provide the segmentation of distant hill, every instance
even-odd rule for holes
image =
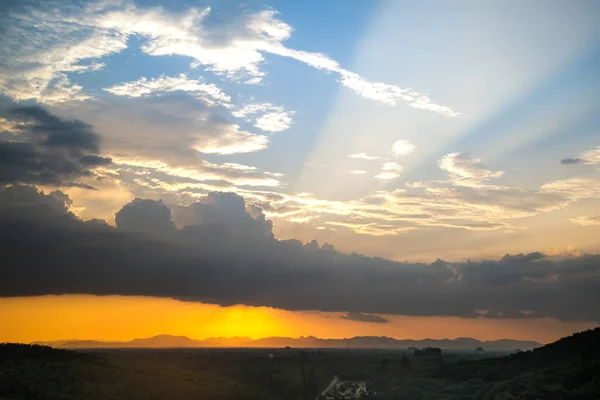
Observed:
[[[310,336],[297,338],[281,337],[271,337],[253,340],[245,337],[221,338],[212,338],[200,340],[193,339],[183,336],[159,335],[153,337],[121,342],[114,342],[87,340],[65,340],[33,343],[60,348],[76,349],[89,348],[193,348],[220,347],[271,348],[282,348],[286,347],[301,348],[346,348],[377,349],[407,349],[411,347],[421,348],[428,347],[436,347],[449,350],[473,350],[480,347],[487,351],[513,351],[517,349],[529,350],[543,345],[534,341],[523,341],[508,339],[489,341],[481,341],[471,338],[443,339],[402,340],[386,337],[366,336],[354,337],[347,339],[323,339]]]

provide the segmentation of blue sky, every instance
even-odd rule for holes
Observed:
[[[492,257],[508,252],[598,251],[594,236],[600,233],[600,176],[600,27],[597,23],[600,4],[594,1],[479,2],[395,1],[154,2],[106,1],[102,2],[14,3],[2,19],[7,41],[1,53],[0,92],[5,103],[39,104],[61,117],[79,119],[91,124],[101,137],[101,152],[114,163],[98,169],[86,184],[99,188],[96,192],[72,187],[62,188],[73,200],[73,210],[83,218],[99,217],[114,223],[114,212],[134,197],[160,198],[170,205],[188,204],[215,190],[237,192],[274,221],[276,237],[329,242],[341,249],[397,259]],[[19,126],[2,116],[2,132],[18,136]],[[560,163],[567,158],[579,159],[573,164]]]

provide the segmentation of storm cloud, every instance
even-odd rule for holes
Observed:
[[[457,262],[407,263],[338,252],[331,245],[293,240],[277,240],[272,233],[272,225],[257,207],[246,207],[243,197],[229,193],[211,193],[201,201],[185,207],[173,207],[173,211],[160,201],[137,199],[123,207],[116,217],[118,228],[96,221],[83,221],[69,211],[69,197],[59,191],[46,194],[30,186],[13,185],[0,188],[0,296],[20,296],[54,294],[139,295],[165,297],[227,305],[239,304],[268,306],[290,310],[312,310],[347,312],[349,317],[368,314],[389,314],[505,318],[530,318],[549,317],[564,320],[600,321],[600,255],[590,255],[553,259],[539,253],[508,255],[498,260]]]
[[[94,167],[109,164],[112,160],[99,155],[99,138],[91,126],[79,120],[62,119],[37,106],[26,106],[0,110],[0,117],[12,128],[0,132],[0,184],[20,183],[74,186],[89,188],[89,185],[74,182],[79,178],[93,175],[91,171]]]

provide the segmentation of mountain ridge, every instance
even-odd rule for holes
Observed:
[[[380,349],[402,349],[430,347],[437,347],[449,350],[473,350],[478,347],[493,351],[501,351],[528,350],[543,346],[540,342],[509,339],[503,339],[487,341],[480,341],[476,339],[463,337],[454,339],[397,339],[384,336],[358,336],[340,339],[322,339],[311,336],[294,338],[286,337],[271,337],[256,339],[251,339],[245,337],[194,339],[184,336],[162,334],[147,338],[138,338],[128,341],[76,340],[38,341],[31,343],[61,348],[77,349],[92,348],[204,348],[219,347],[242,348],[343,348]]]

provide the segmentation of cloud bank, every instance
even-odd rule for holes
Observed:
[[[211,193],[196,203],[170,208],[159,201],[138,199],[124,206],[116,215],[117,228],[97,220],[82,221],[69,211],[69,198],[62,192],[43,193],[33,187],[16,185],[0,188],[0,252],[3,258],[0,268],[0,296],[15,296],[77,293],[157,296],[227,305],[237,304],[262,305],[291,310],[315,310],[370,314],[389,314],[499,318],[531,318],[548,317],[563,320],[599,321],[600,256],[587,254],[556,259],[538,253],[507,255],[500,259],[462,262],[404,263],[338,252],[332,246],[315,242],[303,243],[296,240],[277,240],[272,233],[272,224],[258,207],[247,205],[242,197],[231,193]]]

